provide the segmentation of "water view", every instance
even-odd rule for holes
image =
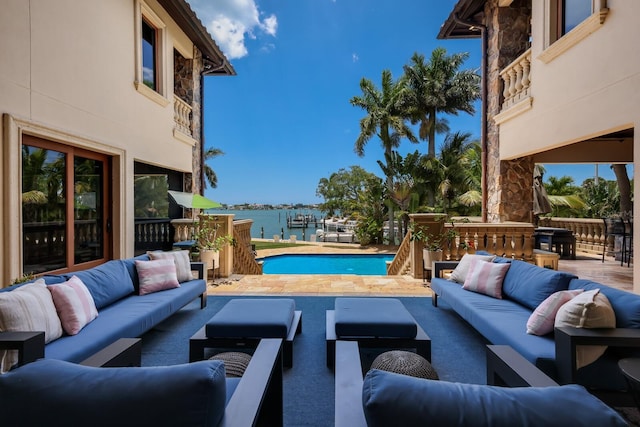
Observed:
[[[283,239],[289,239],[291,235],[295,235],[297,240],[302,241],[310,241],[311,235],[315,235],[318,229],[322,229],[323,226],[322,221],[325,215],[320,210],[314,209],[291,210],[285,209],[263,210],[236,210],[212,209],[205,212],[209,214],[235,214],[234,219],[251,219],[254,221],[251,228],[251,238],[258,238],[273,239],[274,234]],[[298,214],[307,215],[314,218],[318,221],[310,221],[306,228],[298,227],[288,228],[287,218],[294,218]]]

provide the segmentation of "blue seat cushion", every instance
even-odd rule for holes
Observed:
[[[417,325],[415,320],[404,306],[400,300],[392,298],[335,298],[335,332],[337,337],[374,337],[397,338],[415,338],[417,334]]]
[[[530,387],[510,388],[482,385],[455,383],[417,378],[374,369],[367,372],[363,387],[363,406],[368,427],[406,426],[472,426],[476,427],[489,426],[627,426],[625,420],[616,412],[578,385],[571,385],[551,387]]]
[[[232,299],[217,313],[207,322],[205,329],[207,337],[260,338],[287,338],[294,319],[295,303],[293,299],[280,298],[282,299]]]
[[[203,361],[187,364],[158,367],[126,368],[99,368],[83,366],[59,360],[42,359],[11,371],[0,377],[0,410],[3,426],[62,426],[67,425],[90,426],[117,426],[121,425],[140,426],[217,426],[224,414],[227,396],[224,364],[219,361]]]
[[[567,273],[543,268],[518,260],[513,260],[510,267],[505,276],[502,289],[503,297],[513,300],[533,310],[548,297],[555,292],[568,289],[569,282],[577,276]]]

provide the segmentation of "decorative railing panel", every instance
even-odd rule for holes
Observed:
[[[148,220],[135,220],[135,251],[136,255],[143,253],[148,250],[171,250],[173,242],[171,235],[171,224],[169,219],[152,219]]]
[[[251,244],[251,227],[254,220],[237,220],[233,222],[233,234],[235,242],[233,250],[233,269],[236,274],[250,274],[259,275],[263,273],[261,264],[257,262]]]
[[[174,120],[176,124],[176,129],[187,136],[192,137],[192,107],[187,103],[177,96],[174,95]]]
[[[502,112],[508,109],[512,106],[525,99],[530,97],[530,93],[531,77],[530,73],[531,57],[531,49],[529,49],[499,73],[503,81],[503,94],[504,100],[502,106]]]
[[[411,232],[408,232],[405,236],[394,258],[387,268],[387,275],[398,275],[403,274],[406,270],[411,261],[410,252],[411,254]]]

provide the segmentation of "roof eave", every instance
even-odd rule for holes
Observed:
[[[475,38],[480,38],[479,30],[470,28],[469,25],[463,25],[460,21],[482,24],[482,19],[477,18],[483,14],[484,6],[487,0],[459,0],[445,22],[441,26],[437,39],[452,39]]]
[[[190,6],[185,0],[157,0],[160,4],[198,48],[202,53],[205,66],[209,64],[211,68],[203,70],[203,75],[236,75],[236,71],[227,59]]]

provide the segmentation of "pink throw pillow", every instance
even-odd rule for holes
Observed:
[[[539,336],[547,334],[553,331],[556,315],[561,306],[583,292],[583,289],[578,289],[574,290],[567,290],[555,292],[544,300],[534,311],[530,316],[526,324],[528,334],[539,335]]]
[[[76,335],[85,326],[97,317],[98,313],[92,296],[82,281],[76,276],[72,276],[68,281],[58,284],[47,286],[51,293],[56,310],[60,319],[63,330],[69,335]]]
[[[503,280],[510,266],[510,263],[497,263],[489,262],[478,259],[472,259],[466,278],[463,285],[463,289],[487,295],[498,299],[502,299],[502,286]]]
[[[140,283],[139,290],[139,295],[143,295],[159,291],[180,287],[180,285],[177,279],[176,266],[173,258],[144,261],[136,260],[135,263]]]

